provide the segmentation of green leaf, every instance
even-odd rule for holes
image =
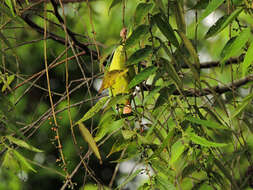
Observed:
[[[103,108],[105,104],[109,98],[110,97],[104,97],[102,98],[87,112],[85,114],[80,120],[75,123],[75,125],[85,121],[91,118],[92,117]]]
[[[253,53],[253,41],[252,41],[248,49],[244,58],[244,60],[242,66],[242,73],[243,77],[245,76],[248,70],[248,68],[251,64],[252,66],[253,60],[253,55],[252,57]]]
[[[158,186],[155,186],[161,190],[176,190],[175,186],[167,179],[169,178],[166,178],[160,175],[156,175],[155,177],[156,181],[156,185]]]
[[[137,51],[133,53],[127,61],[126,64],[126,66],[133,65],[138,63],[143,60],[147,57],[152,53],[152,47],[150,46],[146,46],[145,48],[137,50]]]
[[[177,25],[178,29],[179,30],[184,33],[186,33],[186,26],[184,13],[183,8],[180,2],[181,1],[175,1],[174,4],[174,11]]]
[[[130,89],[137,85],[146,79],[151,75],[154,73],[155,73],[158,68],[154,66],[149,66],[151,67],[146,68],[134,77],[130,82],[128,88]]]
[[[240,35],[236,37],[236,38],[233,42],[229,47],[228,50],[227,50],[225,55],[221,61],[222,66],[226,60],[233,56],[237,56],[235,55],[240,52],[250,37],[251,35],[250,28],[248,28],[244,30],[240,33]]]
[[[191,9],[201,10],[206,8],[207,7],[210,0],[199,0]]]
[[[112,1],[109,8],[108,12],[110,12],[111,8],[112,8],[118,4],[121,3],[122,0],[112,0]]]
[[[193,133],[188,133],[188,135],[190,138],[190,140],[197,144],[202,145],[200,146],[211,147],[222,147],[228,145],[224,143],[218,143],[210,141],[208,141],[208,140]]]
[[[152,9],[153,5],[152,3],[139,3],[136,9],[135,14],[135,23],[138,24],[139,24],[148,13],[151,9]]]
[[[207,120],[202,120],[191,116],[187,116],[186,118],[185,116],[185,119],[193,123],[194,123],[207,127],[217,129],[228,129],[228,128],[224,126],[219,124],[219,123],[213,121]]]
[[[2,88],[2,92],[3,92],[8,88],[9,90],[10,88],[11,90],[10,85],[15,78],[15,75],[11,75],[7,77],[7,81],[6,82],[4,81],[3,80],[4,84]]]
[[[211,1],[205,9],[204,12],[203,12],[198,20],[198,24],[199,23],[206,17],[220,6],[224,1],[225,0],[211,0]]]
[[[237,9],[230,14],[229,15],[225,15],[218,19],[215,24],[211,26],[205,36],[205,40],[206,39],[212,36],[216,35],[220,32],[232,22],[238,15],[242,12],[243,8],[238,8],[240,9]]]
[[[170,76],[175,83],[179,89],[181,89],[183,85],[182,81],[179,76],[174,67],[167,59],[161,58],[161,61],[165,63],[165,67],[169,76]]]
[[[16,50],[13,48],[12,48],[11,44],[8,39],[4,36],[2,32],[0,30],[0,38],[8,47],[9,48],[12,50],[15,55],[17,55]]]
[[[179,47],[179,44],[176,37],[174,32],[173,29],[170,24],[162,19],[161,14],[157,14],[152,17],[152,18],[155,22],[157,25],[159,29],[162,33],[175,47]]]
[[[23,147],[29,150],[36,152],[43,152],[43,151],[37,148],[36,148],[22,140],[15,138],[11,136],[6,136],[7,139],[11,142],[21,147]]]
[[[125,179],[124,182],[119,185],[115,190],[121,189],[128,183],[136,177],[142,170],[143,169],[139,169],[137,170]]]
[[[5,153],[3,157],[2,164],[1,162],[1,167],[3,167],[11,170],[16,171],[20,169],[20,166],[16,159],[12,149],[8,149]]]
[[[12,151],[14,154],[16,158],[22,167],[22,169],[27,169],[32,171],[36,173],[38,172],[31,166],[31,165],[27,160],[27,159],[20,154],[20,153],[15,150],[12,150]]]
[[[183,152],[184,152],[185,148],[184,144],[179,140],[177,142],[172,145],[171,149],[171,153],[170,164],[173,165],[174,163],[175,162],[176,162]]]
[[[5,0],[5,2],[11,10],[12,15],[15,16],[15,10],[14,12],[15,8],[12,3],[12,0]]]
[[[84,126],[85,125],[79,122],[78,125],[82,135],[84,139],[88,144],[91,149],[94,153],[97,158],[99,159],[101,164],[102,164],[102,160],[97,146],[95,141],[88,129]]]
[[[198,55],[190,40],[189,40],[183,32],[179,31],[178,32],[182,40],[185,45],[185,46],[193,58],[195,63],[198,69],[200,67],[200,63]]]
[[[117,105],[118,104],[123,104],[125,103],[128,98],[129,100],[129,95],[125,94],[118,94],[118,95],[111,97],[110,96],[110,100],[107,105],[105,109],[106,110],[107,110]]]
[[[97,142],[103,138],[103,137],[109,133],[117,130],[123,127],[124,125],[124,123],[125,119],[122,119],[114,121],[108,123],[101,126],[99,126],[99,128],[95,138],[94,138],[96,142]]]
[[[232,44],[236,38],[237,37],[233,37],[230,39],[229,40],[225,45],[220,54],[221,57],[224,57],[230,50]]]
[[[242,112],[247,105],[249,105],[253,98],[253,93],[250,94],[244,98],[240,106],[239,106],[232,112],[231,117],[232,118],[236,117],[236,116]]]
[[[134,46],[137,42],[141,40],[143,38],[141,38],[142,36],[147,34],[149,30],[149,26],[147,25],[141,25],[137,27],[132,33],[129,38],[128,37],[125,44],[125,48],[126,50],[130,47]]]
[[[124,130],[120,131],[122,132],[122,137],[123,135],[124,139],[128,140],[129,139],[136,135],[136,132],[131,130]]]

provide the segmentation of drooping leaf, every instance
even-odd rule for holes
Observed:
[[[159,29],[162,33],[175,47],[179,47],[179,43],[178,42],[175,34],[173,30],[173,29],[170,24],[162,19],[161,14],[157,14],[152,17],[152,18],[155,22]]]
[[[99,90],[99,94],[100,93],[105,89],[112,87],[116,82],[118,78],[124,75],[128,72],[128,69],[123,69],[125,70],[117,70],[107,71],[105,74],[101,87]]]
[[[247,105],[250,105],[248,104],[252,101],[253,97],[253,93],[250,94],[244,98],[241,104],[242,105],[240,105],[232,112],[231,117],[232,118],[234,118],[235,117],[243,111]]]
[[[152,51],[152,47],[150,46],[146,46],[145,48],[137,50],[137,51],[133,53],[127,61],[126,64],[126,66],[137,64],[139,62],[143,60],[150,55]]]
[[[222,66],[226,60],[233,56],[236,56],[238,52],[242,51],[242,49],[250,37],[251,34],[250,29],[251,28],[246,28],[248,29],[245,29],[240,33],[229,47],[221,61]]]
[[[225,57],[225,56],[228,52],[229,51],[230,51],[231,46],[234,41],[236,38],[237,37],[233,37],[230,39],[229,40],[225,45],[220,54],[221,57]]]
[[[94,139],[89,131],[84,125],[84,124],[80,122],[78,123],[79,129],[84,139],[88,144],[91,149],[94,153],[95,155],[99,160],[102,165],[102,160],[100,155],[99,150]]]
[[[36,173],[38,172],[31,166],[31,165],[27,160],[26,158],[21,155],[18,151],[14,150],[12,150],[13,153],[17,159],[22,168],[23,169],[27,169],[32,171]]]
[[[149,26],[147,25],[141,25],[137,27],[132,33],[129,38],[128,37],[125,44],[125,48],[126,50],[132,46],[133,46],[139,41],[142,39],[141,37],[147,34],[149,30]]]
[[[184,144],[179,140],[177,142],[172,145],[171,149],[171,153],[170,164],[172,164],[173,166],[174,162],[176,162],[183,152],[184,152],[185,148]]]
[[[29,150],[36,152],[43,152],[43,151],[35,147],[34,147],[26,142],[22,140],[18,139],[8,135],[8,136],[5,137],[11,142],[21,147],[23,147]]]
[[[213,142],[208,140],[193,133],[188,133],[188,135],[190,139],[191,140],[195,143],[201,145],[201,146],[212,147],[222,147],[228,145],[224,143],[219,143]]]
[[[230,14],[229,15],[225,15],[218,19],[215,24],[211,26],[205,36],[205,40],[206,39],[212,36],[216,35],[220,32],[227,26],[242,12],[243,8],[238,8],[240,9],[237,9]]]
[[[151,67],[146,68],[134,77],[130,82],[128,88],[130,89],[137,85],[148,78],[151,75],[156,72],[157,68],[158,67],[153,66],[149,66]]]
[[[203,13],[201,15],[198,21],[199,24],[205,17],[206,17],[220,6],[224,1],[225,0],[211,0],[211,1],[205,9]]]
[[[252,57],[253,53],[253,40],[250,44],[250,45],[248,49],[244,58],[244,60],[242,66],[242,73],[243,77],[246,76],[247,70],[248,72],[248,67],[253,64],[253,55]]]
[[[121,3],[122,0],[112,0],[112,1],[109,8],[108,13],[109,13],[112,8],[118,4]]]
[[[117,105],[118,104],[122,104],[124,102],[129,99],[129,95],[127,94],[118,94],[118,95],[111,97],[110,96],[110,100],[104,110],[107,110]]]
[[[107,126],[107,124],[100,126],[99,127],[98,131],[94,139],[95,139],[96,143],[97,142],[103,138],[103,137],[109,133],[110,133],[123,127],[124,125],[124,123],[125,119],[120,119],[120,120],[109,122]]]
[[[179,31],[178,32],[178,33],[180,36],[182,40],[185,45],[185,46],[194,60],[195,63],[198,69],[200,67],[200,63],[198,55],[194,47],[191,42],[186,36],[183,32]]]
[[[217,129],[228,129],[228,128],[222,125],[220,125],[220,124],[213,121],[208,120],[204,120],[196,118],[191,116],[187,116],[186,118],[185,116],[185,119],[193,123],[194,123],[207,127]]]
[[[87,111],[83,117],[78,121],[75,123],[77,124],[85,121],[91,118],[92,117],[103,108],[105,104],[109,98],[110,97],[104,97],[100,99],[91,109]]]
[[[184,33],[186,33],[186,28],[185,17],[183,8],[180,2],[181,1],[175,1],[174,4],[174,11],[177,25],[178,29],[179,30]]]
[[[153,5],[152,3],[139,3],[136,9],[135,14],[135,23],[138,24],[139,24],[148,13],[151,9],[152,9]]]
[[[139,169],[137,170],[125,179],[124,182],[119,185],[115,190],[121,189],[128,183],[134,179],[142,170],[143,169]]]

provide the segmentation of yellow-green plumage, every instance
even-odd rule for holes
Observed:
[[[126,61],[124,48],[121,44],[115,51],[111,64],[108,71],[121,70],[121,71],[127,69],[125,64],[125,60]],[[110,90],[113,96],[117,95],[118,94],[128,93],[129,91],[128,87],[129,81],[130,80],[127,72],[126,74],[120,76],[116,78],[115,83],[111,86]]]

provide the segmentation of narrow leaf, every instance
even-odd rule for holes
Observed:
[[[110,12],[111,8],[112,8],[118,4],[121,3],[122,0],[112,0],[112,1],[109,8],[108,12]]]
[[[226,60],[233,56],[236,56],[242,49],[250,37],[251,35],[250,28],[248,28],[244,30],[240,33],[240,35],[236,37],[236,38],[233,42],[229,47],[227,51],[226,52],[226,53],[221,61],[222,66]]]
[[[11,142],[21,147],[23,147],[29,150],[36,152],[43,152],[43,151],[35,147],[34,147],[31,145],[22,140],[15,138],[11,136],[6,136],[7,139]]]
[[[137,50],[137,51],[133,53],[127,61],[126,64],[127,66],[136,64],[141,61],[145,59],[147,57],[152,53],[152,47],[150,46],[146,46],[145,48]]]
[[[141,36],[142,38],[142,36],[147,34],[149,30],[149,26],[147,25],[141,25],[139,26],[134,30],[130,36],[126,41],[125,48],[126,50],[130,47],[135,45],[138,41],[142,39]]]
[[[205,40],[206,39],[212,36],[216,35],[220,32],[226,27],[242,12],[243,8],[238,8],[240,9],[236,9],[235,11],[228,15],[225,15],[218,19],[215,24],[211,26],[205,36]]]
[[[184,15],[184,11],[182,6],[180,2],[181,1],[175,1],[174,9],[176,21],[178,28],[178,29],[184,33],[186,33],[186,25]]]
[[[208,141],[208,140],[193,133],[188,133],[188,135],[193,142],[202,146],[209,147],[222,147],[228,145],[224,143],[218,143],[210,141]]]
[[[174,32],[173,29],[170,24],[162,19],[161,14],[157,14],[153,16],[152,19],[154,19],[154,20],[157,25],[159,29],[162,33],[175,47],[179,47],[179,44],[176,37]]]
[[[242,102],[241,105],[240,105],[232,112],[231,117],[232,118],[234,118],[235,117],[243,111],[247,105],[249,105],[253,98],[253,93],[251,93],[251,94],[245,97]]]
[[[138,24],[139,24],[148,13],[151,9],[152,9],[153,5],[152,3],[139,3],[136,9],[135,14],[135,23]]]
[[[134,77],[130,82],[128,88],[130,89],[137,85],[146,79],[151,75],[156,72],[157,68],[158,67],[152,66],[147,68],[146,68]]]
[[[220,6],[224,1],[225,0],[212,0],[205,9],[204,11],[201,15],[198,21],[199,24],[205,17],[206,17]]]
[[[7,81],[6,82],[4,81],[3,80],[4,84],[2,88],[2,92],[3,92],[8,88],[10,91],[11,89],[10,85],[15,78],[15,75],[11,75],[7,77]]]
[[[91,118],[92,117],[103,108],[105,104],[109,98],[110,97],[104,97],[102,98],[87,112],[85,114],[80,120],[75,123],[77,124],[83,122]]]
[[[15,150],[12,150],[13,153],[20,164],[23,168],[21,169],[27,169],[32,171],[36,173],[37,172],[31,165],[27,160],[27,159],[20,154],[20,153]]]
[[[99,159],[101,164],[102,164],[102,162],[100,154],[97,146],[96,143],[88,129],[84,126],[85,125],[79,122],[78,125],[82,135],[84,139],[88,144],[91,149],[94,153],[97,158]]]
[[[200,63],[198,55],[190,40],[189,40],[183,32],[179,31],[178,32],[182,40],[185,45],[185,46],[193,58],[195,63],[198,69],[200,67]]]
[[[174,161],[175,163],[184,151],[185,147],[181,141],[179,139],[177,142],[172,145],[171,149],[171,153],[170,164],[174,164]]]
[[[217,129],[228,129],[228,128],[222,125],[220,125],[220,124],[213,121],[207,120],[202,120],[191,116],[187,116],[186,118],[185,116],[185,119],[193,123],[194,123],[207,127]]]
[[[128,183],[136,177],[142,170],[143,169],[139,169],[137,170],[125,179],[125,181],[118,186],[115,190],[121,189]]]
[[[128,98],[129,100],[129,95],[125,94],[118,94],[118,95],[111,97],[110,96],[110,100],[104,110],[107,110],[117,105],[117,104],[121,104],[125,103]]]
[[[166,178],[162,177],[164,176],[158,175],[157,175],[155,179],[156,179],[157,183],[159,186],[156,186],[161,190],[176,190],[175,186]]]
[[[252,41],[248,49],[244,58],[244,60],[242,66],[242,73],[243,77],[245,76],[247,72],[250,65],[252,65],[253,61],[253,55],[252,57],[253,53],[253,41]]]

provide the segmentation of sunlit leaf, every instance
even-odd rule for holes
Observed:
[[[11,90],[10,85],[15,78],[15,75],[10,75],[9,77],[8,75],[6,82],[4,81],[3,80],[4,84],[2,88],[2,92],[3,92],[8,88],[9,90],[10,88]]]
[[[213,121],[207,120],[202,120],[191,116],[187,116],[186,118],[185,116],[185,119],[193,123],[194,123],[207,127],[217,129],[228,129],[228,128],[220,124]]]
[[[233,56],[236,56],[241,50],[242,52],[242,49],[250,37],[251,35],[250,28],[246,28],[248,29],[245,29],[240,33],[229,47],[221,61],[222,66],[226,60]]]
[[[188,135],[190,139],[191,140],[195,143],[201,145],[201,146],[212,147],[220,147],[227,146],[227,144],[223,143],[219,143],[213,142],[208,140],[193,133],[188,133]]]
[[[43,151],[35,147],[34,147],[26,142],[22,140],[15,138],[11,136],[6,136],[7,139],[11,142],[21,147],[23,147],[29,150],[36,152],[43,152]]]
[[[139,3],[136,9],[135,14],[135,23],[138,24],[139,24],[148,13],[151,9],[152,9],[153,5],[152,3]]]
[[[171,149],[171,153],[170,164],[172,164],[173,165],[178,159],[184,151],[185,147],[183,143],[179,140],[177,142],[172,145]]]
[[[179,47],[179,44],[176,37],[172,27],[171,26],[171,25],[162,19],[161,14],[157,14],[152,17],[153,21],[154,20],[157,25],[159,29],[162,33],[175,47]]]
[[[169,190],[167,189],[172,190],[176,190],[175,186],[167,179],[169,178],[164,178],[166,177],[160,175],[156,175],[155,180],[156,178],[156,182],[158,186],[157,187],[161,190]]]
[[[157,67],[153,66],[151,66],[147,68],[142,71],[133,78],[130,82],[128,87],[129,89],[132,88],[140,83],[145,80],[157,70]]]
[[[15,150],[12,150],[12,151],[14,154],[16,158],[20,164],[22,168],[20,169],[27,169],[32,171],[36,173],[37,172],[31,165],[27,160],[27,159],[20,154],[20,153]]]
[[[126,63],[127,67],[129,65],[133,65],[141,61],[142,61],[152,53],[152,47],[150,46],[146,46],[145,48],[137,50],[137,51],[133,53],[127,61]]]
[[[118,95],[111,97],[110,96],[110,100],[104,110],[107,110],[117,105],[118,104],[122,104],[126,102],[126,100],[130,99],[129,98],[129,95],[127,94],[118,94]]]
[[[123,130],[121,131],[123,138],[124,136],[124,139],[128,140],[129,139],[136,135],[136,132],[131,130]]]
[[[147,34],[149,30],[149,26],[147,25],[141,25],[137,27],[132,33],[129,38],[128,37],[125,44],[125,48],[127,49],[130,48],[130,47],[135,45],[135,44],[143,38],[141,38],[142,36]]]
[[[211,1],[205,9],[203,13],[201,15],[198,20],[198,24],[199,23],[206,17],[220,6],[224,1],[225,0],[211,0]]]
[[[225,15],[218,19],[215,24],[211,26],[205,36],[205,40],[206,39],[212,36],[216,35],[220,32],[227,26],[242,12],[243,8],[238,8],[240,9],[236,9],[235,11],[228,15]]]
[[[91,149],[94,153],[95,155],[99,160],[102,165],[102,160],[97,146],[95,141],[88,129],[85,127],[83,123],[79,122],[78,125],[82,135],[84,139],[88,144]]]
[[[253,40],[250,44],[250,45],[248,49],[244,58],[244,60],[242,66],[242,75],[245,76],[246,76],[246,74],[248,70],[249,66],[253,64],[253,55],[252,57],[253,53]]]

